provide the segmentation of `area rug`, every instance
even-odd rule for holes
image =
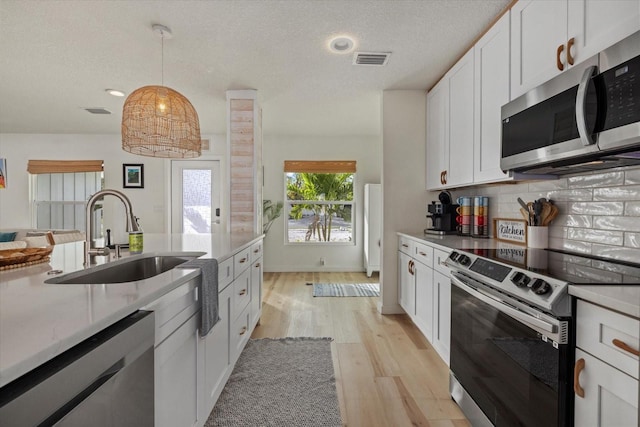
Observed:
[[[330,343],[331,338],[285,338],[249,340],[204,427],[291,426],[307,427],[316,426],[341,426],[341,420],[336,390]]]
[[[353,284],[331,283],[313,283],[313,297],[355,297],[359,296],[366,297],[380,296],[378,283],[361,283]]]

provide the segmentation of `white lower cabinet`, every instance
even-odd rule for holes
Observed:
[[[204,344],[204,358],[206,362],[204,366],[205,373],[204,390],[202,394],[201,413],[201,419],[207,417],[219,396],[227,379],[226,375],[231,362],[230,357],[230,328],[229,317],[233,286],[228,286],[219,293],[219,315],[220,319],[206,337],[201,338]]]
[[[398,252],[398,276],[399,304],[405,311],[405,312],[411,316],[415,315],[415,300],[416,296],[415,289],[415,278],[413,269],[414,261],[410,256],[402,252]]]
[[[414,322],[429,341],[432,342],[433,338],[434,303],[433,270],[426,265],[419,262],[415,262],[415,279],[416,298],[415,305],[415,317]]]
[[[637,427],[639,423],[639,373],[640,359],[638,355],[640,340],[640,319],[624,315],[578,299],[576,319],[576,347],[574,378],[575,406],[575,425],[583,427]]]
[[[219,263],[219,320],[206,337],[200,337],[200,302],[198,296],[199,278],[187,282],[148,305],[145,309],[154,311],[156,320],[155,343],[155,376],[154,380],[155,400],[155,426],[180,427],[203,426],[207,419],[226,383],[261,314],[262,280],[262,240],[250,247],[245,247],[233,256]],[[251,252],[254,261],[250,264],[250,249],[258,252]]]
[[[449,269],[443,264],[449,253],[438,246],[432,246],[420,239],[411,240],[405,235],[399,235],[398,270],[399,300],[401,306],[444,361],[449,365],[450,329],[451,322],[450,313],[451,295],[449,273]]]
[[[451,282],[449,277],[434,269],[433,274],[433,305],[434,309],[433,318],[433,335],[431,342],[433,346],[444,361],[449,365],[451,313]]]

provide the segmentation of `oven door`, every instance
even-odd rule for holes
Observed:
[[[451,303],[451,339],[450,368],[452,372],[452,381],[457,381],[494,426],[568,426],[572,417],[572,394],[569,389],[571,370],[570,345],[558,344],[547,338],[547,331],[556,331],[563,323],[548,322],[548,315],[539,317],[517,309],[518,303],[509,304],[504,299],[491,294],[483,285],[468,277],[452,272]],[[452,397],[457,401],[456,396],[452,389]]]

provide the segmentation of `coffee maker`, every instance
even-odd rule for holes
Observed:
[[[425,234],[435,234],[440,235],[457,233],[457,223],[456,216],[458,215],[456,210],[459,206],[459,205],[451,203],[451,196],[448,191],[444,191],[439,194],[439,202],[433,201],[427,207],[428,212],[427,217],[431,219],[432,223],[432,227],[424,230]]]

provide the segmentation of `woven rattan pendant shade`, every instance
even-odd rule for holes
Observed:
[[[160,86],[146,86],[136,90],[129,95],[123,106],[122,129],[122,147],[125,151],[144,156],[171,158],[192,158],[201,156],[201,138],[198,115],[194,108],[187,98],[171,88]]]

